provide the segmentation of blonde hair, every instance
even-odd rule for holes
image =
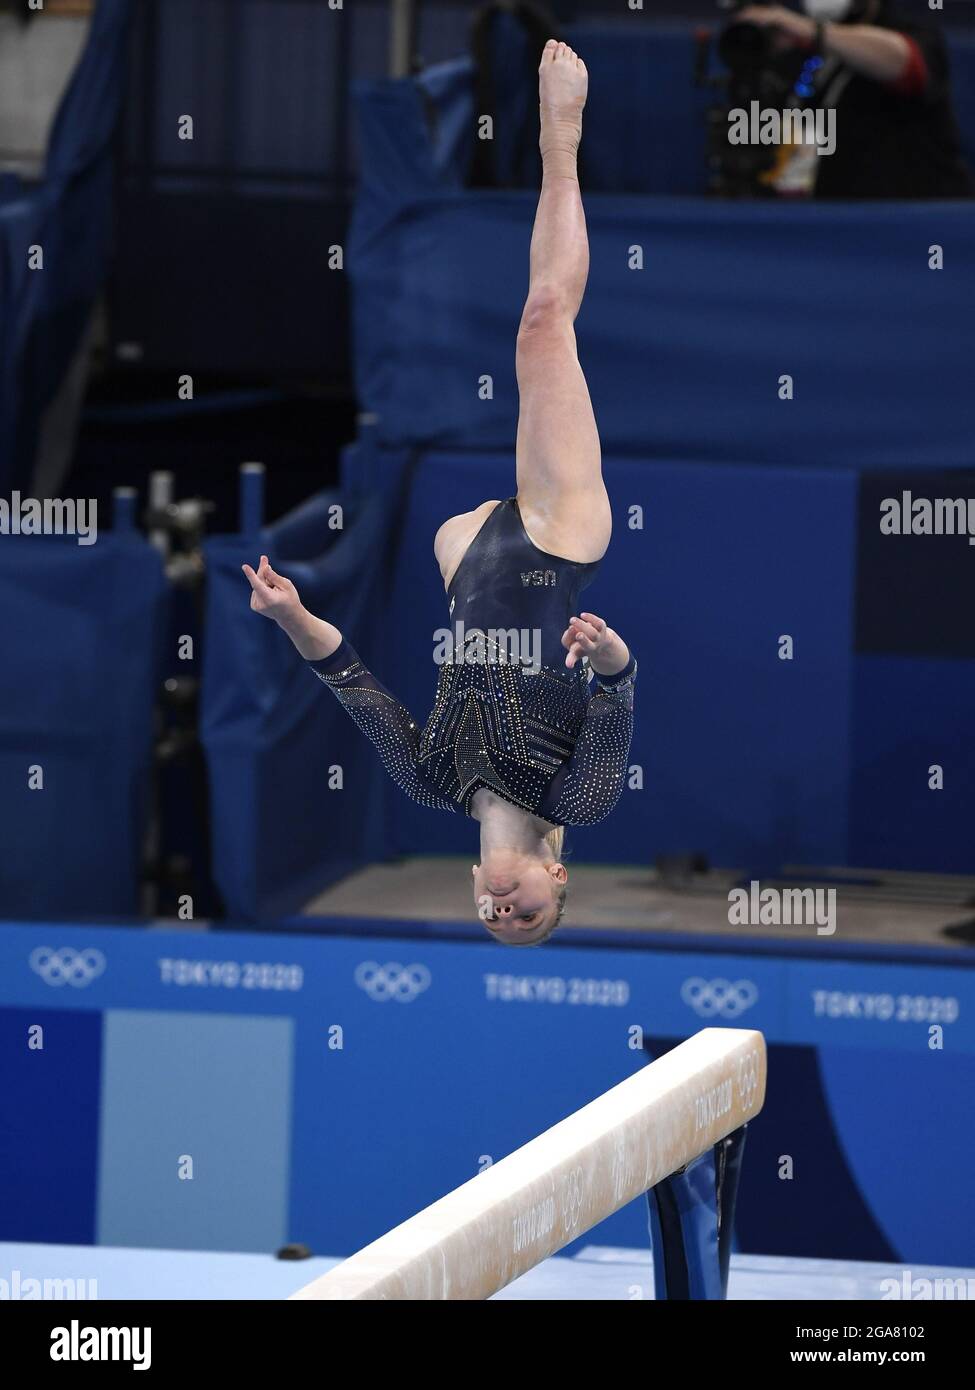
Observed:
[[[564,840],[565,830],[563,826],[557,826],[543,837],[552,854],[555,862],[559,862],[561,858]]]
[[[562,862],[565,832],[564,826],[557,826],[545,835],[544,840],[552,855],[555,862]],[[559,925],[564,914],[567,894],[567,884],[561,884],[556,898],[557,906],[557,911],[555,919],[545,936],[530,944],[539,945],[545,942]]]

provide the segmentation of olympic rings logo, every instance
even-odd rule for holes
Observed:
[[[739,1059],[737,1069],[737,1086],[740,1100],[743,1106],[750,1109],[759,1085],[758,1068],[758,1060],[755,1053],[751,1052]]]
[[[77,951],[68,947],[57,950],[43,946],[32,951],[29,960],[30,967],[50,986],[57,987],[67,984],[77,988],[85,987],[102,974],[106,966],[105,956],[96,949]]]
[[[700,977],[693,977],[686,980],[681,988],[681,999],[701,1017],[711,1017],[734,1018],[740,1016],[758,1000],[758,987],[750,980],[741,980],[734,982],[719,978],[708,981]]]
[[[370,961],[359,964],[354,973],[355,983],[376,1002],[385,1002],[391,999],[404,1003],[411,1002],[430,986],[432,977],[427,967],[419,964],[404,966],[394,962],[383,965]]]
[[[580,1164],[563,1179],[560,1197],[560,1203],[563,1233],[569,1233],[576,1229],[581,1219],[584,1193],[584,1171]]]

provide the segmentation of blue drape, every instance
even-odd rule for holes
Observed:
[[[55,394],[74,354],[105,273],[110,244],[112,183],[111,139],[122,96],[131,0],[98,0],[84,51],[59,107],[52,130],[42,180],[36,188],[18,190],[8,181],[5,197],[0,198],[0,493],[29,486],[41,414]],[[30,247],[42,248],[44,269],[28,267]]]
[[[90,547],[58,536],[5,536],[0,544],[0,653],[0,824],[3,828],[3,851],[0,855],[0,917],[86,917],[138,914],[140,859],[148,812],[148,784],[152,760],[153,716],[167,593],[159,554],[138,535],[101,535]],[[38,769],[42,784],[30,787],[31,768]]]

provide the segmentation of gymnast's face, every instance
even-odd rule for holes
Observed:
[[[555,863],[542,864],[535,858],[510,851],[503,851],[492,855],[484,864],[474,865],[472,869],[475,902],[480,920],[492,937],[508,945],[531,945],[543,940],[555,926],[558,918],[560,892],[567,879],[565,865]]]

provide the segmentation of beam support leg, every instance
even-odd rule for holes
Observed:
[[[685,1168],[662,1181],[647,1193],[656,1300],[720,1300],[726,1297],[733,1234],[734,1212],[746,1129],[744,1125]]]

